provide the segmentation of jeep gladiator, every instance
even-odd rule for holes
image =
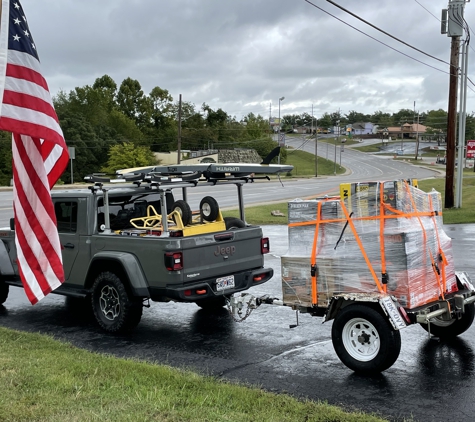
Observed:
[[[205,309],[221,308],[232,294],[266,282],[273,277],[273,269],[264,267],[264,256],[269,250],[269,240],[263,237],[261,227],[245,224],[242,195],[242,185],[254,179],[252,175],[242,177],[230,182],[225,180],[219,182],[236,184],[241,208],[241,218],[223,218],[215,199],[206,195],[218,181],[202,180],[185,181],[181,179],[161,178],[118,186],[107,185],[91,178],[94,184],[85,189],[53,190],[52,195],[61,245],[65,282],[52,293],[87,299],[91,305],[98,324],[107,332],[123,332],[134,328],[141,320],[143,309],[149,302],[193,302]],[[12,218],[10,228],[0,228],[0,304],[7,300],[10,286],[23,287],[18,272],[15,242],[14,222]],[[205,186],[199,212],[192,213],[186,201],[186,190]],[[173,193],[181,189],[183,199],[175,200]]]

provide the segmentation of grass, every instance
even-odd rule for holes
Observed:
[[[463,185],[462,208],[445,209],[443,212],[443,219],[445,224],[475,223],[475,177],[466,177],[463,181]],[[261,225],[288,224],[288,201],[283,202],[246,207],[246,221],[252,224]],[[424,191],[428,192],[434,189],[441,193],[443,204],[445,199],[445,178],[420,180],[418,187]],[[228,216],[239,217],[238,210],[223,211],[223,216]],[[277,210],[284,216],[272,216],[271,212]],[[472,174],[473,170],[468,172]]]
[[[250,421],[359,421],[364,422],[383,421],[376,416],[360,413],[349,413],[328,404],[299,400],[283,394],[279,395],[198,375],[192,372],[131,360],[120,359],[85,351],[43,335],[27,333],[0,328],[0,381],[3,388],[0,397],[0,420],[9,422],[26,421],[157,421],[165,422],[192,421]]]
[[[295,167],[290,175],[299,177],[306,176],[315,176],[315,155],[304,151],[288,149],[287,152],[287,157],[286,164],[292,165]],[[335,167],[335,162],[318,156],[317,167],[317,171],[318,175],[334,175]],[[337,154],[336,174],[344,174],[346,170],[345,168],[339,166],[339,157]]]

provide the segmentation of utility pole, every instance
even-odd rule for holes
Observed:
[[[318,119],[316,119],[315,136],[315,177],[318,177]],[[313,126],[313,119],[314,121],[313,112],[313,103],[312,105],[312,136],[314,131]]]
[[[278,110],[279,110],[278,116],[279,120],[278,133],[278,145],[281,146],[281,125],[280,116],[281,102],[286,98],[282,96],[282,97],[279,98],[279,106]],[[280,164],[280,153],[279,151],[278,160],[278,164]]]
[[[181,125],[182,105],[182,94],[179,95],[179,100],[178,119],[178,133],[177,152],[177,164],[181,164]]]
[[[467,81],[468,59],[468,38],[463,43],[461,52],[462,57],[460,91],[459,95],[460,99],[459,118],[458,135],[457,174],[455,202],[455,208],[462,208],[462,194],[464,160],[465,147],[466,141],[465,137],[466,131],[466,101]]]
[[[418,123],[417,121],[416,132],[416,140],[415,157],[416,162],[418,158],[418,146],[419,148],[418,141]],[[415,120],[416,114],[416,101],[414,101],[414,106],[413,125],[413,133],[414,131],[414,126],[416,123],[416,118]]]
[[[446,172],[445,195],[445,208],[452,208],[454,205],[454,182],[455,148],[457,113],[456,109],[457,105],[458,73],[459,55],[460,37],[452,37],[451,46],[450,72],[449,81],[449,93],[448,106],[447,129],[446,156]]]
[[[447,129],[446,156],[446,173],[445,196],[445,208],[454,208],[454,180],[455,158],[456,125],[457,121],[457,97],[458,83],[460,38],[463,34],[463,13],[465,4],[465,0],[449,0],[448,9],[442,10],[442,20],[441,33],[451,37],[451,48],[450,65],[449,88]]]

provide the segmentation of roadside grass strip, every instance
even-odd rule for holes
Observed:
[[[0,420],[9,422],[26,421],[159,421],[167,422],[184,421],[332,421],[359,421],[364,422],[383,421],[376,416],[360,413],[348,413],[341,409],[327,404],[295,399],[287,395],[266,392],[258,388],[239,385],[199,375],[190,371],[98,354],[83,350],[45,335],[20,332],[0,327],[0,381],[3,388],[0,397]]]

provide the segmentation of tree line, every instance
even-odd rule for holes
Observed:
[[[67,145],[75,148],[75,158],[73,162],[74,181],[81,181],[85,175],[100,171],[112,172],[119,167],[130,167],[155,164],[153,152],[177,151],[180,113],[181,129],[181,150],[253,148],[264,158],[275,146],[269,119],[252,112],[240,119],[219,108],[215,110],[205,103],[198,107],[186,100],[180,104],[166,89],[156,86],[146,95],[138,81],[128,77],[118,86],[110,76],[105,75],[96,79],[93,84],[75,88],[69,92],[60,91],[53,100]],[[338,111],[325,113],[321,117],[312,116],[307,113],[287,115],[282,116],[282,130],[291,132],[295,126],[333,127],[339,121],[341,125],[359,122],[369,122],[383,126],[395,126],[407,122],[417,122],[417,116],[413,110],[404,109],[392,114],[379,111],[369,115],[354,111],[344,114]],[[11,152],[11,135],[2,131],[0,135],[0,185],[8,185],[12,177]],[[446,131],[447,113],[443,110],[433,110],[419,114],[419,122],[436,130]],[[467,133],[475,134],[475,123],[472,115],[467,120]],[[69,165],[62,177],[64,183],[72,180]],[[285,162],[285,154],[280,161]]]

